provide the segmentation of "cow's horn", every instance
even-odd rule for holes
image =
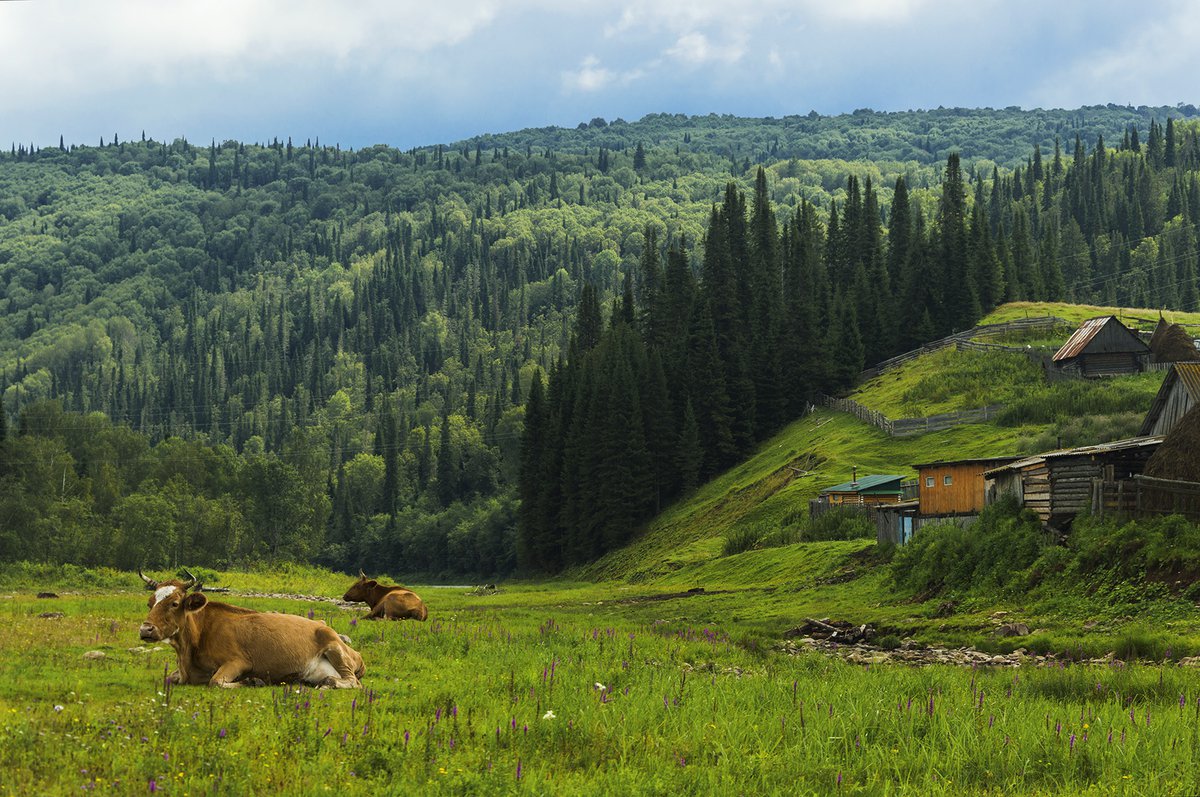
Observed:
[[[145,576],[139,568],[137,572],[140,577],[147,584],[147,589],[152,591],[158,588],[158,583],[155,581]]]
[[[368,577],[366,575],[361,568],[360,569],[360,575],[359,573],[360,578],[365,579]]]
[[[193,574],[188,569],[184,568],[184,571],[194,583],[194,591],[199,592],[203,591],[203,585],[202,581]]]
[[[196,577],[192,574],[185,567],[183,571],[188,577],[188,581],[183,584],[182,587],[185,590],[190,589],[198,583]]]

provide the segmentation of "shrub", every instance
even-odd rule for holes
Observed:
[[[814,519],[796,512],[785,515],[779,528],[761,539],[763,546],[777,546],[805,542],[863,539],[870,539],[876,537],[876,529],[874,521],[862,512],[850,507],[835,507]]]
[[[722,551],[723,555],[728,556],[745,552],[752,549],[759,543],[760,537],[758,530],[753,526],[745,525],[732,528],[725,536]]]
[[[896,587],[929,596],[948,591],[991,593],[1019,588],[1027,578],[1026,572],[1040,557],[1049,543],[1036,518],[1019,511],[1013,499],[1006,499],[985,509],[976,523],[966,527],[951,522],[923,525],[909,544],[898,549],[892,559],[891,574]]]

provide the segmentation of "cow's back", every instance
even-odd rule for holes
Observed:
[[[382,600],[383,608],[382,616],[391,619],[413,619],[423,621],[427,619],[428,611],[422,600],[414,593],[407,589],[397,588],[387,593]]]

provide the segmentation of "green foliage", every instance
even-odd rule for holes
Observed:
[[[946,593],[1000,593],[1021,589],[1025,572],[1040,556],[1048,541],[1036,517],[1016,512],[1016,505],[1011,500],[988,506],[976,522],[966,525],[953,522],[942,522],[923,525],[910,542],[896,551],[890,566],[892,578],[899,589],[929,597]]]
[[[722,548],[722,555],[727,556],[743,553],[756,547],[760,541],[760,532],[755,526],[747,525],[734,528],[726,534]]]
[[[1012,396],[998,417],[999,424],[1011,426],[1062,422],[1077,418],[1115,415],[1121,413],[1145,413],[1161,385],[1163,374],[1158,372],[1107,380],[1066,380],[1048,384],[1031,381],[1026,383],[1023,391]]]
[[[795,512],[785,516],[777,533],[766,537],[763,544],[784,545],[803,542],[813,542],[839,540],[872,539],[876,538],[876,527],[874,521],[864,513],[849,507],[834,507],[814,518],[809,516],[807,512]]]

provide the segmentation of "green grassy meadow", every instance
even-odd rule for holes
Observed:
[[[7,577],[0,597],[6,677],[0,690],[0,790],[5,794],[351,794],[809,794],[1196,793],[1200,759],[1200,684],[1187,667],[1124,665],[1005,669],[850,665],[820,654],[784,655],[745,636],[745,614],[765,609],[779,623],[816,608],[820,594],[800,595],[796,607],[782,590],[662,598],[666,587],[576,583],[507,585],[496,595],[475,597],[460,587],[416,587],[431,607],[429,622],[368,623],[356,612],[327,603],[229,596],[243,606],[313,615],[352,637],[367,664],[362,690],[326,691],[284,686],[223,690],[162,684],[175,656],[166,646],[146,649],[136,636],[146,601],[132,574],[108,574],[98,580],[129,585],[70,590],[71,583],[53,584],[62,597],[42,600]],[[342,575],[305,572],[224,575],[253,589],[321,588],[313,594],[337,595],[350,580]],[[848,544],[809,545],[811,562],[810,577],[845,562]]]

